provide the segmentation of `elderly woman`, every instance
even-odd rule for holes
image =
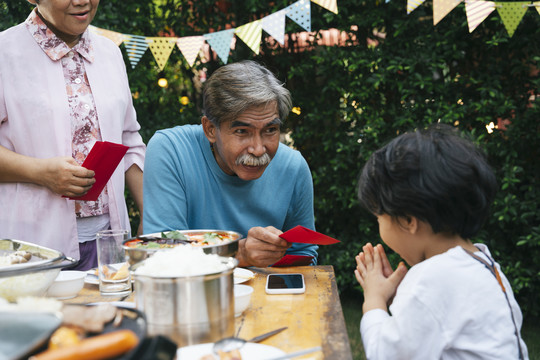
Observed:
[[[203,114],[200,125],[185,125],[159,131],[150,139],[145,165],[147,169],[144,180],[144,229],[145,233],[177,229],[224,229],[236,231],[247,236],[239,242],[237,257],[240,266],[269,266],[280,260],[285,254],[305,256],[308,262],[316,263],[317,245],[295,243],[291,244],[278,236],[298,224],[314,230],[313,191],[312,177],[307,162],[299,152],[280,143],[280,129],[292,106],[290,93],[268,69],[252,61],[244,61],[224,66],[215,71],[205,83],[203,91]]]
[[[27,0],[36,5],[25,22],[0,33],[0,145],[0,237],[27,241],[59,250],[72,257],[80,258],[79,269],[87,269],[96,266],[95,236],[98,231],[110,228],[130,228],[124,194],[125,182],[142,213],[142,171],[144,162],[145,146],[140,135],[121,51],[112,41],[89,32],[88,27],[96,13],[99,0]],[[86,194],[95,181],[94,172],[80,166],[97,140],[125,144],[129,150],[96,201],[81,201],[68,199]]]

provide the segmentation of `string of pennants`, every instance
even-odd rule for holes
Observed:
[[[149,37],[138,35],[124,34],[96,27],[91,25],[90,31],[109,38],[118,46],[124,43],[131,66],[134,68],[149,47],[160,70],[164,68],[175,46],[177,46],[191,68],[206,42],[214,50],[223,63],[227,63],[229,54],[235,35],[241,40],[255,53],[259,54],[261,39],[263,30],[270,35],[283,46],[285,39],[285,21],[288,17],[307,31],[311,31],[311,1],[336,14],[338,13],[337,0],[299,0],[289,6],[263,18],[240,26],[236,28],[228,29],[198,36],[176,37]]]
[[[501,2],[497,1],[471,0],[433,0],[433,22],[435,26],[439,22],[459,4],[465,1],[465,8],[469,31],[472,32],[496,9],[510,37],[512,37],[528,8],[535,7],[540,15],[540,1],[533,2],[527,1],[515,1],[511,2],[505,1]],[[409,14],[426,0],[407,0],[407,14]]]
[[[149,47],[161,71],[164,68],[175,46],[177,46],[191,68],[206,42],[216,53],[223,63],[227,63],[229,54],[235,35],[241,40],[255,53],[259,54],[261,39],[263,30],[284,46],[285,39],[285,19],[289,18],[307,31],[311,31],[311,1],[316,4],[336,14],[338,13],[337,0],[299,0],[289,6],[263,18],[237,27],[198,36],[176,37],[149,37],[138,35],[124,34],[96,27],[91,25],[90,30],[100,35],[107,37],[119,46],[124,43],[132,69],[136,66]],[[435,26],[459,4],[464,1],[469,31],[472,32],[496,9],[510,37],[512,37],[528,8],[533,7],[540,13],[540,1],[518,1],[508,2],[477,0],[433,0],[433,21]],[[407,0],[407,14],[409,14],[426,0]]]

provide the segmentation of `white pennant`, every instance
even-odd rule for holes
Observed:
[[[495,9],[495,2],[489,1],[465,0],[465,7],[468,24],[469,32],[473,32],[479,24],[481,24]]]

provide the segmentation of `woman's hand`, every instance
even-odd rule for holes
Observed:
[[[387,311],[388,305],[394,296],[398,286],[406,274],[407,270],[404,264],[400,263],[395,271],[393,271],[388,260],[383,248],[380,244],[375,248],[369,243],[363,247],[363,252],[360,252],[356,257],[357,266],[355,270],[355,277],[364,290],[364,298],[363,313],[373,309],[382,309]]]
[[[57,157],[45,159],[28,156],[16,153],[0,145],[0,182],[13,183],[30,183],[46,187],[51,191],[59,195],[70,197],[76,197],[86,194],[95,182],[94,175],[94,171],[89,170],[81,166],[72,157]]]
[[[70,197],[76,197],[81,196],[87,193],[95,182],[94,171],[85,168],[81,166],[71,157],[55,157],[47,159],[40,159],[40,164],[36,182],[41,185],[46,187],[53,192],[59,195]]]

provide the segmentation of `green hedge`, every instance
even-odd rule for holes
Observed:
[[[345,47],[315,47],[309,51],[298,52],[292,41],[287,48],[270,49],[264,43],[258,57],[239,40],[228,62],[249,58],[263,62],[286,82],[301,113],[291,114],[285,125],[298,149],[302,151],[312,170],[314,180],[316,224],[318,230],[341,240],[341,244],[321,248],[319,263],[334,265],[340,290],[359,288],[353,276],[354,256],[367,241],[380,242],[375,219],[358,207],[355,188],[359,171],[370,154],[399,133],[437,121],[453,124],[472,135],[488,154],[501,188],[493,207],[493,214],[480,235],[472,240],[486,242],[510,279],[517,297],[527,316],[540,315],[540,275],[536,260],[540,255],[539,171],[537,166],[540,146],[539,101],[532,95],[539,90],[538,64],[540,57],[540,18],[534,9],[528,10],[511,39],[495,10],[473,33],[469,33],[463,4],[459,5],[437,25],[433,26],[431,1],[426,2],[407,16],[405,1],[372,1],[340,0],[338,16],[311,2],[312,30],[335,28],[349,32],[359,40],[357,45]],[[229,6],[227,12],[220,11],[215,1],[199,0],[189,6],[180,1],[159,1],[134,0],[127,2],[102,2],[94,25],[127,34],[158,36],[172,32],[177,36],[201,35],[210,31],[224,29],[225,24],[243,25],[290,5],[293,1],[279,0],[271,3],[254,0],[218,2]],[[158,68],[148,50],[134,70],[126,63],[145,142],[157,129],[188,123],[198,123],[200,116],[200,84],[196,80],[198,71],[206,67],[209,74],[222,63],[218,59],[189,68],[176,48],[164,69],[170,84],[165,90],[156,86]],[[24,0],[0,3],[0,30],[25,19],[30,8]],[[486,125],[499,119],[512,121],[505,131],[495,129],[491,135],[486,132]],[[286,34],[303,31],[297,24],[287,19]],[[178,102],[181,95],[187,95],[192,101],[185,107]],[[379,41],[377,46],[368,46],[367,38]],[[132,215],[134,226],[138,221],[138,215],[134,209]],[[374,30],[385,34],[384,39],[374,35]],[[399,261],[394,253],[391,260]]]

